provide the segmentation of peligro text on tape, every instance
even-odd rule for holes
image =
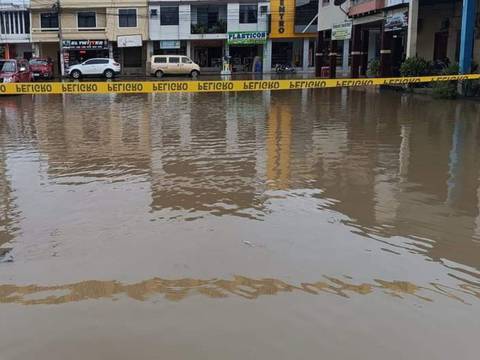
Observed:
[[[394,78],[337,79],[303,79],[281,80],[252,80],[188,81],[141,81],[85,82],[62,82],[40,83],[14,83],[0,84],[0,94],[14,95],[19,94],[100,94],[115,93],[119,94],[130,93],[165,93],[188,92],[227,92],[310,89],[349,87],[363,87],[385,85],[403,85],[421,83],[445,81],[471,80],[480,79],[480,74],[469,74],[466,75],[432,76],[416,77]]]

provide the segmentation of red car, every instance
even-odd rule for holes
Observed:
[[[53,63],[50,59],[46,59],[34,58],[36,59],[31,59],[29,63],[32,71],[34,80],[43,79],[52,79],[54,75],[54,68]]]
[[[31,82],[33,78],[31,70],[28,61],[26,60],[0,59],[0,83]]]

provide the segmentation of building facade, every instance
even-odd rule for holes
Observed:
[[[352,23],[345,10],[349,7],[349,1],[345,2],[342,7],[335,5],[333,1],[320,1],[318,15],[318,32],[316,58],[316,76],[325,76],[335,77],[340,70],[342,76],[346,76],[349,72],[350,48],[351,31]],[[341,69],[337,69],[337,65],[341,65]],[[324,72],[327,68],[327,73]]]
[[[113,0],[109,1],[87,0],[62,0],[58,1],[46,0],[32,0],[31,5],[32,41],[35,55],[39,57],[48,57],[57,63],[57,72],[63,74],[68,66],[96,57],[112,57],[122,65],[123,74],[144,74],[146,61],[146,44],[148,40],[148,8],[146,0]]]
[[[148,50],[148,55],[174,54],[187,55],[200,65],[203,71],[220,72],[223,67],[224,59],[228,58],[233,72],[259,72],[269,68],[268,20],[269,2],[250,1],[246,2],[237,0],[233,2],[229,1],[170,1],[149,1],[149,32],[150,40]]]
[[[478,63],[480,59],[479,12],[480,0],[355,0],[345,1],[340,7],[327,0],[319,4],[317,67],[317,75],[322,75],[322,68],[329,68],[329,75],[334,78],[336,61],[341,55],[344,73],[352,77],[367,76],[369,64],[378,59],[380,76],[398,76],[401,64],[407,57],[419,57],[435,63],[446,64],[460,63],[462,72],[468,72],[472,70],[471,62]],[[341,43],[331,34],[341,23],[347,24],[350,30],[346,40]],[[343,47],[343,51],[338,51],[339,44]],[[464,68],[466,63],[468,70]]]
[[[17,58],[17,57],[29,59],[31,58],[32,54],[30,31],[29,1],[17,0],[0,0],[0,58]]]
[[[271,62],[273,67],[276,64],[290,64],[299,69],[306,71],[314,69],[316,48],[315,40],[317,31],[318,10],[319,0],[271,0],[270,4],[271,8],[271,14],[270,37],[272,41]]]

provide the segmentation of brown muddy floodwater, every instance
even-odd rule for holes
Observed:
[[[30,96],[1,98],[0,105],[0,360],[206,359],[210,360],[279,359],[479,359],[480,310],[480,103],[440,100],[391,92],[339,89],[329,90],[264,93],[210,94]]]

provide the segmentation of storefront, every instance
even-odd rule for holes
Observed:
[[[297,67],[302,67],[303,61],[303,52],[304,43],[303,39],[297,39],[293,40],[272,40],[272,67],[274,67],[278,64],[285,65],[291,65]]]
[[[32,57],[32,49],[30,44],[22,43],[15,44],[9,43],[11,44],[0,44],[0,58],[5,59],[11,59],[20,58],[30,60]]]
[[[229,49],[230,64],[233,72],[262,72],[262,61],[264,46],[267,40],[267,33],[260,31],[258,32],[229,32],[227,42]]]
[[[124,36],[118,36],[117,41],[112,43],[113,58],[121,65],[123,75],[139,75],[145,73],[144,65],[146,61],[146,56],[143,45],[143,40],[141,35],[126,35]]]
[[[73,65],[81,63],[89,59],[94,58],[109,58],[109,44],[107,40],[63,40],[63,53],[64,65],[65,69]]]
[[[224,40],[200,40],[196,41],[191,41],[192,52],[193,56],[193,61],[200,65],[201,68],[205,71],[220,71],[222,67],[224,52],[224,47],[225,43]]]
[[[179,40],[162,40],[158,41],[153,41],[153,55],[187,55],[187,41]]]
[[[270,6],[273,10],[271,15],[270,32],[269,37],[272,41],[271,62],[272,69],[277,65],[291,65],[305,71],[313,71],[313,67],[315,62],[316,32],[316,19],[318,15],[318,1],[280,0],[271,0]]]

